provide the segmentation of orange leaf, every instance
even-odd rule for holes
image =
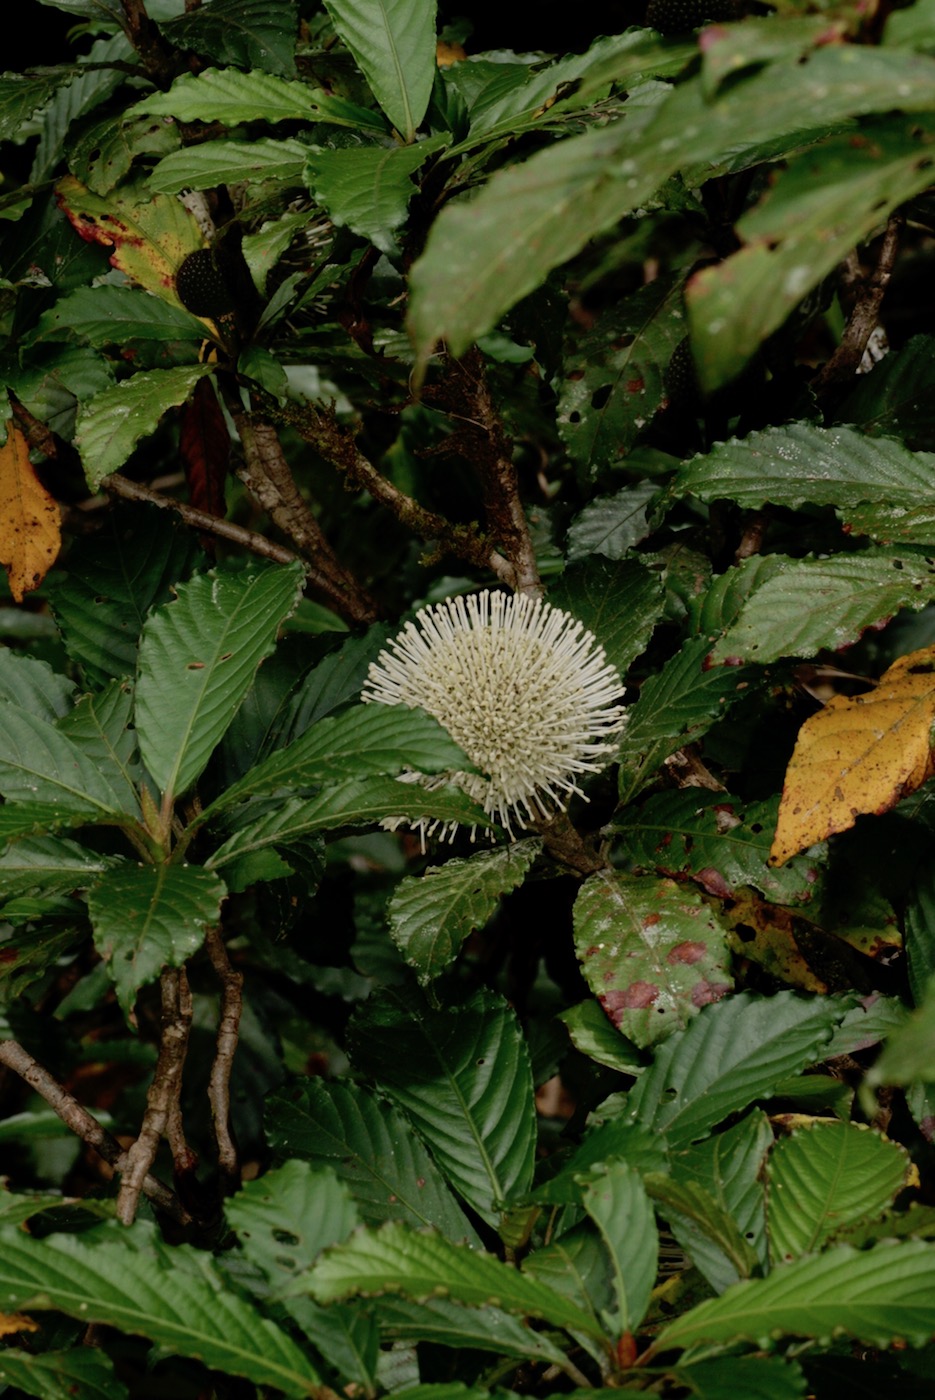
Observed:
[[[39,1325],[34,1319],[22,1314],[12,1314],[0,1313],[0,1337],[15,1335],[24,1332],[35,1332],[40,1330]]]
[[[902,657],[884,673],[875,689],[857,697],[837,696],[802,725],[788,769],[769,863],[779,866],[796,853],[833,834],[850,828],[861,813],[881,814],[924,783],[935,771],[930,733],[935,717],[935,646]]]
[[[0,562],[7,570],[11,594],[17,603],[21,602],[25,593],[39,586],[58,556],[61,542],[59,505],[40,483],[29,460],[29,445],[20,430],[11,423],[8,427],[7,442],[0,449]]]

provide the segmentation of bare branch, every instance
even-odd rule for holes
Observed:
[[[898,211],[890,216],[882,241],[876,267],[870,277],[858,283],[856,300],[840,342],[833,354],[812,382],[812,387],[819,396],[826,395],[852,378],[860,364],[869,339],[878,322],[880,309],[898,251],[904,215]],[[854,263],[849,261],[845,269],[845,276],[854,283]]]
[[[231,1194],[240,1187],[240,1167],[230,1121],[230,1078],[238,1041],[242,1002],[243,976],[232,967],[220,931],[216,928],[210,931],[206,939],[206,949],[221,986],[221,998],[215,1057],[210,1074],[208,1091],[217,1142],[219,1171],[223,1194]]]
[[[162,495],[148,487],[132,481],[117,472],[104,478],[101,485],[108,494],[135,501],[148,503],[162,509],[175,511],[186,524],[241,546],[255,554],[283,564],[295,561],[298,557],[295,553],[268,540],[262,535],[230,522],[220,519],[175,499]]]
[[[169,1117],[178,1102],[192,1016],[192,1002],[184,970],[166,967],[160,977],[161,1005],[161,1027],[159,1053],[152,1083],[147,1096],[147,1107],[138,1138],[128,1151],[126,1166],[117,1199],[116,1216],[123,1224],[130,1225],[135,1217],[144,1180],[154,1160],[160,1141],[166,1132]]]
[[[126,1170],[128,1154],[118,1141],[15,1040],[0,1040],[0,1062],[16,1073],[36,1091],[71,1130],[120,1174]],[[173,1192],[154,1176],[146,1173],[141,1184],[141,1191],[155,1206],[181,1225],[192,1224],[190,1216]]]
[[[571,822],[566,813],[560,812],[553,816],[533,824],[533,828],[542,836],[546,851],[553,859],[584,876],[588,876],[608,867],[606,859],[587,843]]]

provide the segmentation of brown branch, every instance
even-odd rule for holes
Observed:
[[[500,580],[512,586],[514,571],[508,560],[487,541],[474,525],[455,525],[444,517],[421,506],[416,500],[400,490],[377,470],[357,447],[353,433],[341,427],[333,415],[316,409],[310,404],[290,405],[272,407],[270,411],[295,429],[304,440],[313,446],[322,458],[343,474],[349,486],[368,492],[374,500],[388,509],[405,527],[422,540],[436,544],[440,549],[479,568],[489,570]]]
[[[559,812],[553,816],[531,825],[542,838],[546,851],[554,860],[586,877],[608,867],[606,859],[589,846],[564,812]]]
[[[116,1214],[121,1223],[129,1226],[135,1218],[143,1182],[151,1167],[171,1114],[178,1100],[192,1017],[192,1001],[184,970],[166,967],[160,978],[161,1002],[161,1024],[159,1052],[152,1082],[147,1097],[147,1106],[138,1138],[128,1151],[127,1162],[117,1199]]]
[[[881,305],[896,259],[905,215],[898,211],[890,216],[882,241],[875,269],[868,279],[858,284],[856,300],[839,344],[830,358],[811,383],[818,397],[824,396],[852,378],[860,364],[870,336],[878,324]],[[849,273],[853,281],[853,267]]]
[[[138,54],[149,78],[157,87],[168,88],[181,69],[177,62],[175,51],[167,44],[146,11],[144,0],[121,0],[124,16],[122,27],[128,39]]]
[[[482,353],[475,347],[459,361],[452,362],[443,387],[454,387],[456,397],[462,400],[462,425],[458,435],[467,438],[467,455],[480,476],[489,536],[498,542],[512,569],[511,587],[517,592],[536,597],[543,591],[530,532],[520,496],[518,477],[512,454],[513,445],[493,404]]]
[[[132,481],[117,472],[104,478],[100,486],[109,494],[129,500],[148,503],[162,509],[175,511],[186,524],[239,545],[257,555],[284,564],[295,561],[298,557],[295,553],[268,540],[262,535],[230,522],[220,519],[176,499],[164,496],[148,487]]]
[[[738,564],[747,558],[754,556],[760,552],[770,520],[769,512],[765,510],[756,510],[748,513],[744,523],[743,534],[734,555],[734,562]]]
[[[233,1194],[240,1187],[240,1169],[237,1151],[232,1132],[230,1114],[230,1081],[234,1056],[237,1048],[242,1007],[243,976],[232,967],[220,931],[216,928],[210,931],[206,939],[206,949],[221,987],[221,997],[215,1056],[210,1073],[208,1091],[218,1150],[218,1164],[223,1195]]]
[[[118,1141],[15,1040],[0,1040],[0,1062],[16,1073],[37,1092],[69,1128],[117,1172],[122,1174],[126,1170],[128,1154]],[[182,1226],[191,1224],[191,1218],[172,1191],[154,1176],[147,1173],[141,1182],[141,1191],[155,1206]]]
[[[236,393],[228,391],[225,398],[240,439],[244,461],[237,473],[255,499],[293,543],[308,565],[309,582],[343,618],[355,624],[373,622],[376,616],[376,606],[350,572],[341,565],[310,507],[301,494],[284,454],[276,429],[271,421],[244,410]]]

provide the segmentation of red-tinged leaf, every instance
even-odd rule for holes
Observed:
[[[182,409],[179,448],[192,505],[219,519],[226,515],[224,488],[229,466],[230,440],[226,424],[212,383],[205,378],[197,384],[190,400]]]
[[[22,602],[25,593],[38,587],[58,556],[61,540],[59,505],[40,483],[30,462],[28,443],[19,429],[10,423],[6,442],[0,449],[0,561],[7,570],[10,592],[17,603]]]

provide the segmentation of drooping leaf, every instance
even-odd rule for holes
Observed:
[[[348,1186],[367,1224],[379,1224],[389,1220],[405,1220],[416,1226],[433,1226],[451,1240],[477,1243],[475,1232],[452,1196],[440,1172],[406,1117],[393,1104],[350,1082],[334,1083],[311,1078],[275,1091],[267,1101],[266,1126],[271,1147],[280,1156],[295,1156],[314,1165],[329,1165]]]
[[[170,43],[183,50],[188,49],[215,62],[290,76],[295,72],[294,54],[298,27],[295,0],[213,0],[208,4],[163,22],[160,28]]]
[[[816,1253],[840,1230],[882,1214],[907,1183],[911,1168],[907,1151],[898,1144],[881,1137],[865,1125],[828,1121],[804,1124],[776,1143],[769,1157],[767,1172],[768,1191],[767,1218],[772,1264]]]
[[[656,1277],[658,1254],[658,1236],[652,1207],[643,1184],[637,1172],[625,1162],[613,1162],[583,1189],[582,1202],[585,1210],[595,1224],[610,1255],[616,1305],[615,1329],[618,1336],[634,1333],[643,1319]]]
[[[272,650],[280,624],[296,607],[303,582],[301,565],[238,571],[214,570],[178,588],[176,601],[158,610],[146,624],[141,642],[136,705],[136,719],[142,756],[147,768],[163,792],[181,794],[197,779],[249,688],[259,663]]]
[[[653,1345],[660,1351],[707,1341],[726,1343],[747,1337],[764,1346],[777,1336],[789,1335],[815,1338],[826,1342],[836,1335],[850,1335],[869,1345],[885,1347],[897,1340],[914,1347],[926,1344],[935,1330],[935,1247],[925,1242],[884,1243],[862,1253],[843,1245],[777,1268],[765,1279],[742,1281],[718,1298],[703,1302],[663,1329]]]
[[[37,1352],[8,1347],[0,1349],[0,1383],[44,1400],[107,1400],[126,1400],[129,1392],[115,1374],[111,1358],[101,1349],[81,1346],[68,1349]]]
[[[82,1238],[60,1233],[38,1241],[14,1226],[1,1229],[0,1284],[6,1306],[63,1312],[86,1323],[96,1322],[149,1338],[170,1354],[198,1357],[210,1368],[246,1378],[298,1398],[313,1395],[321,1380],[308,1358],[289,1336],[225,1284],[210,1255],[187,1246],[167,1247],[154,1233],[137,1224],[134,1235],[124,1229],[117,1239],[107,1226]]]
[[[89,484],[95,491],[105,477],[123,466],[141,438],[153,433],[168,410],[186,402],[200,379],[213,371],[209,363],[139,373],[92,398],[80,407],[76,442]]]
[[[114,512],[97,535],[76,539],[68,553],[68,577],[51,590],[51,601],[68,653],[93,683],[135,674],[138,642],[149,608],[170,598],[170,587],[187,577],[201,554],[192,533],[170,518],[168,513],[144,505]]]
[[[929,647],[899,658],[884,674],[875,688],[859,696],[836,695],[801,726],[788,768],[770,857],[776,864],[835,833],[852,827],[860,813],[879,813],[887,810],[920,787],[935,769],[929,734],[935,718],[935,648]]]
[[[726,713],[730,704],[742,695],[749,680],[749,671],[730,668],[704,669],[710,646],[705,639],[690,641],[643,684],[637,702],[631,709],[620,743],[619,791],[622,804],[629,801],[647,784],[667,758],[682,746],[698,738]]]
[[[559,1327],[571,1327],[590,1335],[601,1334],[593,1316],[569,1302],[546,1285],[517,1271],[487,1253],[454,1244],[433,1233],[417,1232],[396,1221],[373,1231],[359,1231],[345,1244],[329,1249],[294,1287],[306,1290],[320,1302],[328,1302],[364,1293],[399,1293],[414,1298],[429,1296],[449,1297],[472,1306],[492,1305],[522,1315],[539,1317]]]
[[[884,224],[889,212],[929,184],[929,164],[935,133],[931,119],[896,116],[866,122],[857,142],[851,134],[834,137],[794,158],[776,177],[766,195],[738,221],[737,233],[746,246],[717,265],[697,272],[688,283],[686,300],[701,388],[711,391],[737,374],[762,341],[781,325],[797,304],[859,243]]]
[[[200,343],[206,336],[206,325],[182,308],[142,290],[129,287],[102,285],[94,287],[81,287],[62,298],[40,318],[35,334],[37,340],[60,340],[74,337],[86,341],[94,347],[117,345],[123,346],[137,340],[149,341],[184,340]]]
[[[901,608],[919,609],[926,604],[935,590],[935,568],[922,556],[906,551],[875,549],[858,554],[824,558],[793,559],[777,555],[767,556],[772,562],[771,575],[743,602],[736,620],[715,643],[710,655],[712,664],[757,661],[764,664],[784,656],[810,657],[822,648],[838,649],[855,641],[865,629],[886,620]],[[755,557],[736,567],[737,575],[758,571]]]
[[[121,802],[106,773],[57,727],[8,701],[0,703],[0,728],[3,734],[3,743],[0,747],[0,789],[8,802],[49,803],[105,820],[123,812]]]
[[[217,923],[226,888],[216,874],[193,866],[143,865],[125,861],[101,876],[89,894],[88,902],[96,948],[108,966],[120,1003],[129,1015],[140,987],[155,979],[165,966],[179,967],[202,945],[207,929]]]
[[[643,428],[649,423],[666,398],[663,375],[675,349],[685,336],[686,328],[682,302],[682,277],[662,276],[621,301],[599,319],[596,325],[575,341],[565,363],[566,376],[558,408],[558,426],[571,459],[594,477],[599,469],[619,464]],[[584,523],[581,516],[572,529],[580,534]]]
[[[703,1138],[730,1114],[767,1095],[782,1079],[816,1060],[850,1003],[846,998],[804,998],[787,991],[766,998],[743,993],[703,1009],[686,1030],[674,1035],[657,1049],[653,1063],[627,1095],[626,1119],[645,1123],[666,1134],[673,1148],[687,1147]]]
[[[15,651],[4,646],[0,651],[0,698],[29,710],[36,716],[52,722],[70,712],[76,685],[65,676],[54,671],[47,662]]]
[[[480,990],[459,1006],[435,1011],[415,992],[391,987],[372,999],[356,1014],[351,1029],[352,1060],[373,1076],[413,1122],[452,1185],[485,1221],[499,1223],[501,1203],[528,1190],[531,1182],[535,1136],[532,1078],[527,1047],[512,1012],[500,998]]]
[[[300,186],[309,148],[307,144],[293,138],[277,140],[272,138],[250,141],[218,140],[184,148],[163,158],[150,175],[149,182],[154,189],[170,195],[187,188],[197,189],[212,188],[223,182],[245,182],[269,179]]]
[[[608,660],[623,677],[632,663],[645,649],[663,609],[662,579],[635,558],[613,561],[600,557],[591,557],[567,568],[550,590],[550,601],[556,606],[569,611],[593,633],[604,649]]]
[[[7,426],[6,441],[0,448],[0,562],[6,570],[14,602],[21,603],[25,593],[38,587],[57,558],[61,543],[61,518],[58,503],[40,482],[29,459],[29,446],[19,428],[12,423]]]
[[[616,1030],[598,1004],[591,998],[559,1014],[558,1018],[567,1027],[573,1046],[583,1054],[599,1063],[623,1073],[638,1074],[644,1068],[639,1050]]]
[[[724,996],[733,985],[723,928],[708,912],[700,897],[668,880],[600,872],[583,883],[575,904],[575,945],[584,976],[609,1017],[621,1032],[641,1047],[651,1045],[686,1025],[700,1008]]]
[[[467,859],[456,859],[428,869],[422,877],[405,879],[396,887],[387,909],[391,932],[395,942],[424,985],[436,978],[456,957],[461,945],[472,931],[485,925],[496,910],[501,896],[520,884],[542,845],[535,837],[488,852],[480,852]]]
[[[129,185],[104,197],[94,194],[72,175],[66,175],[57,184],[58,201],[75,229],[86,241],[99,243],[112,250],[109,255],[111,264],[140,285],[176,307],[181,307],[175,288],[175,274],[184,257],[203,245],[202,234],[194,217],[178,198],[155,193],[141,184]]]
[[[407,147],[362,146],[338,150],[316,147],[307,152],[305,180],[316,202],[322,206],[336,225],[347,227],[386,253],[393,254],[395,245],[393,233],[405,220],[409,203],[417,188],[410,177],[444,144],[438,136]]]
[[[254,1181],[245,1183],[237,1194],[226,1203],[225,1216],[238,1235],[245,1257],[263,1271],[276,1294],[282,1292],[297,1274],[308,1268],[325,1247],[345,1240],[358,1223],[357,1211],[348,1190],[330,1167],[312,1168],[307,1162],[292,1160]]]
[[[325,0],[326,6],[338,33],[352,53],[380,106],[406,143],[411,143],[427,109],[435,72],[435,0]]]
[[[148,95],[128,115],[140,113],[173,117],[181,121],[216,121],[231,126],[253,121],[281,122],[286,121],[320,122],[385,133],[384,121],[375,114],[317,88],[258,71],[243,73],[235,69],[209,68],[197,74],[183,73],[167,92]]]

